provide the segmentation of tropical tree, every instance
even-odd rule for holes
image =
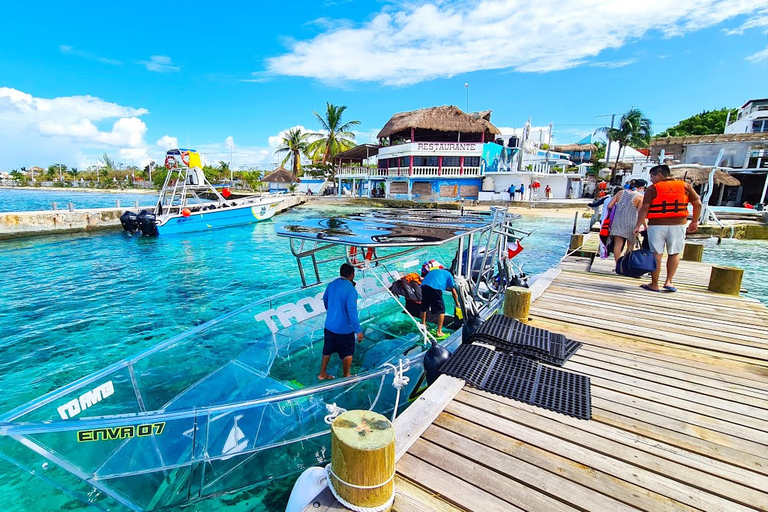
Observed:
[[[731,119],[735,119],[737,113],[737,109],[722,108],[722,109],[710,111],[703,111],[699,114],[694,115],[681,121],[676,125],[659,134],[659,137],[718,134],[724,133],[726,120],[730,113]]]
[[[616,164],[613,169],[611,175],[611,183],[614,180],[617,170],[622,148],[629,146],[642,147],[646,147],[649,143],[652,135],[651,120],[644,116],[641,110],[633,107],[621,117],[618,127],[614,128],[607,127],[599,128],[598,132],[605,133],[610,141],[617,142],[619,146],[616,159]]]
[[[355,147],[354,134],[349,130],[354,126],[359,125],[360,121],[350,121],[346,123],[342,123],[342,116],[347,107],[345,106],[336,106],[328,103],[324,117],[313,111],[321,126],[323,133],[318,134],[319,138],[310,143],[307,150],[308,155],[316,162],[320,161],[324,166],[328,160],[340,152]]]
[[[292,128],[284,135],[281,141],[281,144],[274,153],[288,152],[281,163],[284,167],[288,160],[292,158],[292,176],[294,183],[298,179],[300,168],[300,155],[306,153],[310,144],[308,140],[310,133],[302,132],[301,128]]]

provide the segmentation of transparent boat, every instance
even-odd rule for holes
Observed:
[[[324,418],[336,407],[373,410],[388,415],[403,409],[426,386],[423,363],[430,335],[407,313],[404,303],[389,290],[391,284],[440,250],[452,255],[461,306],[467,314],[486,317],[499,307],[505,284],[516,276],[506,251],[507,241],[521,236],[510,226],[510,217],[503,208],[488,214],[463,215],[456,212],[423,211],[371,212],[359,215],[311,220],[302,224],[278,226],[278,234],[289,238],[291,251],[299,264],[304,287],[248,304],[50,393],[0,416],[0,456],[86,503],[104,510],[152,510],[181,505],[300,472],[306,467],[326,462],[329,427]],[[355,352],[352,377],[318,382],[325,315],[319,265],[346,261],[357,265],[358,310],[365,338]],[[439,344],[451,350],[461,343],[461,320],[448,315],[445,328],[453,333]],[[409,382],[401,391],[393,387],[394,371],[402,366]],[[308,282],[306,269],[314,270],[314,282]]]

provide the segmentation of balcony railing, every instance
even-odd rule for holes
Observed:
[[[358,177],[362,174],[371,177],[475,177],[480,176],[480,166],[463,167],[438,167],[414,166],[412,169],[408,167],[378,168],[374,168],[344,167],[337,170],[336,176],[341,178],[350,177]]]

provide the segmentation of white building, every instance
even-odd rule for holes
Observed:
[[[753,99],[746,102],[738,111],[735,120],[729,118],[726,122],[726,125],[724,133],[729,134],[756,133],[768,133],[768,99]]]

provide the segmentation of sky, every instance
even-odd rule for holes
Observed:
[[[283,156],[274,154],[284,133],[295,126],[314,133],[321,128],[313,112],[324,113],[327,103],[346,106],[343,121],[361,121],[354,129],[357,143],[369,143],[394,113],[450,104],[469,111],[493,110],[491,121],[503,131],[522,126],[530,117],[534,126],[553,125],[554,143],[573,143],[633,107],[643,110],[657,133],[700,111],[740,106],[750,99],[768,97],[768,6],[764,0],[647,0],[639,2],[592,0],[426,1],[324,0],[281,2],[153,2],[53,2],[42,0],[33,4],[3,2],[0,18],[0,171],[62,163],[84,169],[106,154],[120,164],[144,166],[150,159],[160,162],[168,147],[190,147],[202,152],[208,163],[231,162],[234,168],[272,169]]]

